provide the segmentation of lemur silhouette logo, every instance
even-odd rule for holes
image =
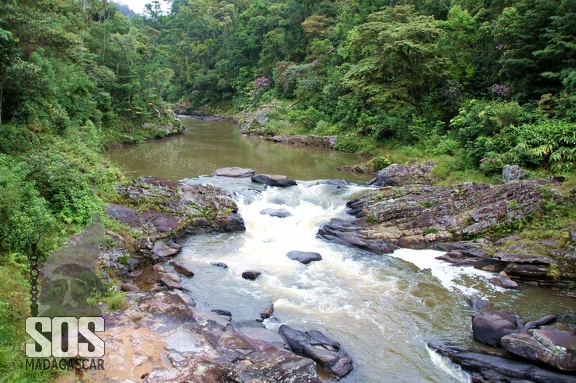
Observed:
[[[97,306],[89,304],[89,298],[95,293],[103,293],[105,289],[100,279],[95,272],[101,247],[104,243],[104,231],[100,220],[95,218],[92,224],[76,239],[69,245],[61,250],[50,255],[44,266],[44,277],[41,282],[39,297],[37,289],[39,272],[32,270],[31,292],[32,302],[31,306],[32,316],[26,319],[26,330],[31,339],[26,345],[26,355],[31,358],[102,358],[104,354],[104,342],[96,335],[106,329],[101,309]],[[31,268],[38,267],[31,260]]]

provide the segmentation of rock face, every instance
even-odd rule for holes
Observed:
[[[572,332],[555,329],[533,329],[523,333],[511,334],[503,337],[501,341],[503,348],[514,354],[532,361],[545,363],[560,370],[576,372],[576,335]]]
[[[118,186],[116,190],[123,204],[109,204],[107,211],[109,216],[126,225],[140,234],[138,241],[116,234],[113,239],[121,242],[125,248],[133,249],[141,257],[140,264],[151,262],[155,263],[164,261],[179,253],[181,247],[174,239],[181,235],[218,232],[241,231],[245,230],[244,222],[237,212],[238,207],[228,192],[210,185],[194,185],[183,182],[174,182],[155,177],[144,177],[133,181],[131,185]],[[115,268],[124,269],[124,265],[117,264]],[[130,264],[131,269],[140,266],[137,264]]]
[[[254,169],[235,167],[227,167],[225,168],[221,168],[214,171],[212,175],[218,176],[238,178],[243,178],[250,177],[256,174],[255,173]]]
[[[270,186],[283,187],[295,186],[297,184],[296,181],[288,179],[285,175],[278,175],[260,174],[251,177],[252,182],[262,183]]]
[[[353,362],[346,352],[341,348],[339,343],[327,337],[317,330],[312,330],[304,332],[296,330],[286,325],[282,325],[279,330],[279,333],[284,339],[292,351],[296,353],[310,358],[317,362],[329,373],[339,379],[346,375],[353,370]]]
[[[106,345],[106,370],[85,372],[84,378],[90,381],[117,382],[178,383],[182,382],[225,383],[271,382],[278,383],[322,383],[317,375],[315,362],[311,359],[299,356],[288,350],[285,340],[277,333],[254,321],[233,321],[229,315],[220,315],[214,312],[202,312],[191,308],[174,292],[138,294],[124,312],[106,313],[107,330],[102,335]]]
[[[507,335],[521,331],[522,326],[519,318],[510,311],[502,311],[484,312],[480,311],[473,314],[472,323],[473,338],[491,346],[500,346],[501,338]]]
[[[506,383],[510,382],[527,383],[576,383],[576,376],[546,369],[527,362],[509,359],[479,351],[475,351],[465,347],[447,345],[437,342],[429,342],[428,346],[441,355],[446,357],[454,363],[458,364],[471,375],[473,383]]]
[[[291,251],[286,254],[287,257],[291,259],[299,262],[303,264],[308,264],[314,261],[318,261],[322,260],[322,257],[320,253],[314,252],[295,251]]]
[[[495,185],[468,183],[446,187],[419,185],[409,185],[398,187],[384,187],[347,202],[348,212],[356,217],[355,221],[344,222],[340,219],[334,219],[319,230],[319,235],[331,241],[366,248],[381,253],[391,251],[397,246],[415,249],[433,248],[440,242],[452,242],[460,240],[466,236],[481,236],[495,227],[512,223],[538,212],[542,212],[543,200],[541,193],[543,186],[550,185],[551,180],[530,180],[500,185]],[[562,196],[553,193],[553,198],[560,203]],[[402,172],[398,167],[393,173]],[[371,243],[378,244],[371,247]]]
[[[504,165],[502,172],[502,178],[503,182],[507,183],[512,181],[519,180],[525,178],[528,174],[517,165]]]

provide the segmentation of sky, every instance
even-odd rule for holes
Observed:
[[[137,13],[138,13],[142,14],[144,9],[145,9],[145,4],[150,3],[154,0],[114,0],[118,3],[127,5],[130,9]],[[164,11],[168,11],[170,9],[170,5],[166,3],[166,2],[162,0],[158,0],[161,6]]]

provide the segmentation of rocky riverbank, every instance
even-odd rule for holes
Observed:
[[[426,180],[426,173],[419,167],[414,167],[415,171],[401,165],[393,165],[381,171],[370,183],[383,185],[347,203],[348,211],[356,220],[332,219],[319,230],[318,236],[332,242],[363,248],[382,254],[389,253],[399,247],[415,249],[434,249],[448,252],[441,259],[460,265],[472,265],[480,269],[500,273],[498,284],[508,283],[503,277],[509,277],[517,282],[562,288],[573,288],[576,280],[576,246],[573,227],[566,227],[563,241],[537,238],[531,241],[522,239],[515,234],[526,224],[547,214],[552,207],[574,205],[573,193],[566,195],[557,190],[559,183],[556,179],[517,180],[498,185],[469,183],[447,186],[436,186],[410,183],[414,180]]]
[[[335,378],[346,375],[352,369],[352,362],[337,342],[314,330],[304,331],[285,327],[279,332],[268,330],[260,322],[273,314],[273,305],[261,309],[262,316],[251,321],[234,322],[232,313],[221,310],[202,312],[195,309],[193,300],[179,292],[181,279],[194,277],[194,270],[186,264],[169,260],[180,251],[182,239],[188,235],[245,230],[235,202],[228,192],[210,185],[168,181],[153,177],[144,177],[117,188],[118,199],[108,206],[108,215],[121,225],[109,234],[112,243],[103,264],[129,280],[121,287],[128,292],[129,309],[108,315],[113,327],[106,335],[119,366],[133,363],[132,371],[122,379],[135,381],[140,375],[148,382],[181,381],[197,376],[204,382],[236,381],[319,382],[316,366]],[[419,249],[430,248],[446,251],[441,259],[459,265],[469,265],[495,273],[494,283],[511,289],[526,283],[565,289],[574,288],[574,245],[570,239],[561,243],[544,239],[528,243],[515,242],[505,229],[541,214],[551,205],[572,203],[569,197],[556,190],[558,182],[550,179],[515,181],[499,185],[486,185],[469,183],[445,187],[411,183],[417,180],[425,181],[433,163],[405,168],[395,165],[379,174],[370,184],[384,184],[347,203],[349,212],[355,219],[333,219],[319,230],[318,237],[343,245],[354,246],[385,254],[399,247]],[[522,343],[517,354],[524,358],[541,344],[555,351],[560,345],[547,346],[538,330],[550,331],[545,327],[518,324],[507,335],[521,336],[514,344]],[[257,175],[249,169],[227,168],[214,173],[228,177],[251,177],[254,183],[288,187],[297,183],[277,175]],[[474,351],[437,346],[439,352],[466,367],[464,356]],[[523,380],[538,382],[535,376],[557,376],[556,372],[534,372],[533,359],[525,362]],[[125,348],[135,344],[144,350],[156,349],[153,357],[135,352],[126,357]],[[575,365],[570,357],[563,357],[560,365]],[[140,273],[143,266],[157,264],[146,273]],[[496,374],[482,372],[484,381]],[[490,371],[492,364],[476,368]]]

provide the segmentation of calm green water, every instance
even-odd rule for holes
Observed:
[[[186,129],[184,134],[142,144],[111,150],[108,157],[125,166],[136,177],[146,175],[156,176],[171,180],[176,180],[210,174],[218,168],[235,166],[251,168],[258,173],[283,174],[293,179],[304,180],[341,178],[350,181],[367,181],[371,176],[338,171],[336,167],[361,163],[363,159],[358,156],[322,148],[294,146],[274,143],[257,138],[243,137],[237,127],[231,122],[202,121],[182,116],[181,120]]]

